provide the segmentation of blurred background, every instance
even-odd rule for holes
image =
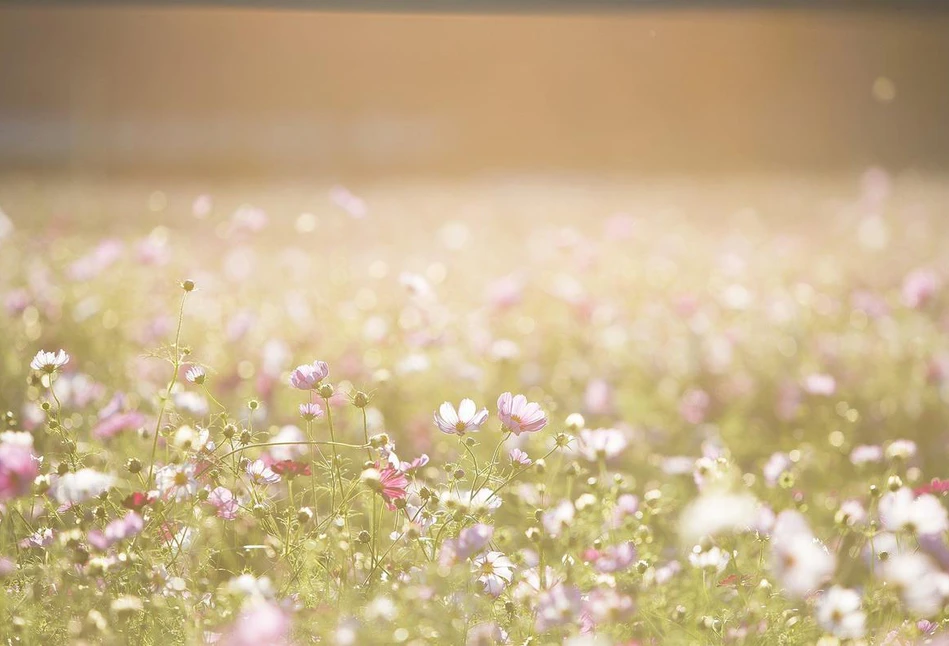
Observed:
[[[833,173],[854,176],[872,165],[894,172],[938,173],[949,167],[949,12],[929,10],[650,9],[591,15],[387,15],[186,7],[37,7],[13,5],[0,8],[0,175],[9,176],[239,178],[323,181],[540,173],[703,175]]]

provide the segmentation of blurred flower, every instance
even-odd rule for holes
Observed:
[[[0,445],[0,502],[9,500],[29,493],[34,480],[39,473],[39,465],[31,450],[32,442],[29,447],[9,441],[6,433],[6,437]]]
[[[541,519],[544,528],[549,536],[554,537],[559,536],[561,532],[573,522],[575,511],[574,505],[568,500],[563,500],[551,509],[543,512]]]
[[[866,613],[862,611],[860,595],[855,591],[835,585],[822,594],[817,606],[816,615],[818,624],[826,631],[841,639],[858,639],[863,637],[865,632]]]
[[[716,546],[711,546],[704,550],[700,546],[696,546],[689,554],[689,561],[692,566],[698,569],[705,569],[714,570],[719,573],[723,571],[730,560],[730,554]]]
[[[763,474],[765,481],[769,487],[774,487],[777,483],[780,476],[790,468],[792,463],[787,453],[777,452],[772,454],[763,468]]]
[[[929,494],[923,494],[915,498],[912,490],[907,487],[903,487],[896,491],[886,493],[881,499],[879,505],[880,520],[884,528],[891,531],[907,531],[911,533],[923,535],[943,533],[949,528],[949,517],[945,508],[937,498]]]
[[[684,421],[690,424],[699,424],[704,423],[710,403],[710,396],[706,391],[699,389],[690,389],[681,397],[679,405],[679,412]]]
[[[582,608],[582,599],[580,591],[573,586],[559,585],[555,587],[542,592],[537,601],[537,611],[535,621],[535,627],[538,632],[544,632],[565,623],[572,623],[579,619]]]
[[[239,507],[238,501],[231,490],[221,486],[219,486],[210,491],[207,502],[216,509],[216,514],[219,518],[230,520],[236,518]]]
[[[485,407],[478,411],[475,403],[470,398],[462,400],[456,411],[450,402],[444,402],[434,414],[434,420],[435,424],[441,432],[461,436],[468,432],[478,431],[488,417],[488,412]]]
[[[882,460],[884,455],[883,450],[880,446],[874,445],[858,445],[851,451],[850,458],[851,463],[855,465],[859,465],[871,462],[878,462]]]
[[[444,565],[452,565],[482,551],[489,544],[494,532],[494,527],[479,523],[461,531],[456,539],[448,539],[444,541],[439,555],[440,563]]]
[[[805,391],[813,395],[829,396],[834,394],[836,390],[836,382],[833,376],[825,374],[816,373],[807,376],[804,380],[803,386]]]
[[[614,428],[599,428],[594,430],[588,429],[580,430],[578,448],[581,455],[591,462],[596,462],[602,459],[609,460],[621,454],[628,445],[624,432]]]
[[[108,490],[114,484],[115,478],[108,474],[102,473],[90,468],[83,468],[78,471],[65,474],[54,478],[49,493],[58,501],[63,504],[70,505],[78,504],[95,497]]]
[[[825,579],[831,576],[835,569],[835,558],[819,540],[815,538],[802,515],[797,511],[785,510],[778,515],[772,535],[772,570],[787,593],[795,597],[802,597],[818,589]]]
[[[899,591],[902,601],[910,612],[917,616],[925,618],[932,617],[942,610],[949,591],[949,575],[942,571],[926,556],[920,553],[895,554],[882,563],[882,579]]]
[[[530,433],[542,430],[546,425],[548,421],[545,413],[541,410],[540,405],[534,402],[528,402],[525,396],[521,394],[514,396],[509,392],[505,392],[498,398],[498,414],[504,429],[517,435],[526,432]]]
[[[613,546],[609,546],[602,550],[588,549],[583,554],[584,560],[590,562],[596,570],[602,573],[612,573],[627,570],[637,557],[637,551],[633,542],[626,542]]]
[[[265,644],[288,644],[291,624],[290,619],[283,609],[271,602],[257,602],[243,609],[234,623],[218,643],[222,646],[261,646]]]
[[[191,383],[199,385],[204,383],[206,379],[206,373],[204,368],[200,366],[191,366],[186,372],[186,380]]]
[[[920,268],[909,273],[904,279],[901,290],[902,301],[905,306],[911,308],[919,308],[926,304],[934,295],[940,286],[939,277],[931,269]]]
[[[88,542],[99,550],[105,550],[117,543],[141,532],[144,527],[144,522],[141,516],[133,511],[129,511],[124,517],[113,521],[108,524],[103,531],[95,530],[91,530],[88,534]]]
[[[681,539],[687,544],[697,544],[702,538],[730,532],[747,530],[754,522],[757,505],[756,499],[749,494],[712,491],[702,495],[687,506],[682,512],[679,523]]]

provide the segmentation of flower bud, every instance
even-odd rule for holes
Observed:
[[[370,396],[362,391],[357,391],[354,395],[352,401],[354,406],[361,409],[366,407],[370,402]]]
[[[189,279],[185,279],[180,285],[182,289],[186,292],[191,292],[195,290],[196,286],[194,281]]]
[[[133,457],[128,459],[126,463],[126,469],[132,474],[136,474],[140,473],[143,467],[142,462],[138,459]]]
[[[332,385],[328,383],[321,383],[317,391],[320,397],[324,399],[328,399],[333,396],[335,391]]]
[[[314,515],[312,510],[308,507],[303,507],[298,510],[297,515],[297,520],[302,526],[312,521]]]

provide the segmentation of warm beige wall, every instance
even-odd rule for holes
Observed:
[[[601,168],[668,171],[850,167],[882,162],[895,167],[949,165],[949,13],[654,12],[592,17],[346,15],[195,9],[5,9],[0,10],[0,164],[18,166],[28,161],[65,162],[70,169],[156,167],[166,170],[265,173],[308,172],[476,171],[500,168]],[[873,80],[882,74],[896,81],[897,99],[886,106],[871,97]]]

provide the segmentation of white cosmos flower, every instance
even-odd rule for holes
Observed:
[[[78,504],[95,497],[106,491],[113,485],[115,478],[111,475],[99,472],[89,468],[85,468],[73,473],[67,473],[61,476],[57,476],[51,486],[50,492],[56,500],[63,504]]]
[[[513,562],[501,552],[493,551],[481,555],[472,560],[472,572],[479,575],[477,580],[484,585],[486,592],[492,596],[497,597],[512,580],[515,568]]]
[[[858,639],[863,637],[865,632],[866,613],[861,609],[861,596],[853,590],[834,585],[822,595],[818,604],[816,612],[817,621],[822,628],[837,637],[843,639]]]
[[[569,500],[564,500],[542,514],[542,523],[548,535],[555,537],[559,536],[562,531],[572,523],[575,515],[575,509],[573,504]]]
[[[188,463],[177,465],[168,465],[159,469],[155,472],[157,488],[162,498],[169,499],[182,500],[192,497],[198,489],[198,483],[195,477],[195,468],[193,464]]]
[[[880,518],[884,527],[891,531],[898,531],[903,530],[916,534],[924,535],[941,533],[949,529],[949,517],[946,510],[937,498],[929,494],[924,494],[914,498],[914,494],[910,488],[904,487],[894,492],[888,493],[881,498],[879,506]]]
[[[795,511],[785,510],[778,515],[772,536],[772,570],[781,583],[784,590],[791,596],[802,597],[818,589],[825,579],[832,575],[836,566],[835,558],[819,540],[815,537],[801,514]]]
[[[455,434],[461,436],[468,432],[478,431],[488,417],[488,409],[482,408],[479,412],[473,400],[465,398],[461,401],[456,412],[453,405],[449,402],[443,402],[434,415],[434,422],[440,431],[447,434]]]
[[[680,535],[686,544],[697,544],[704,537],[729,532],[746,530],[755,523],[757,512],[757,500],[749,494],[742,493],[711,492],[702,495],[687,506],[680,517]]]
[[[51,374],[59,370],[69,362],[70,357],[64,350],[60,349],[57,353],[41,350],[35,355],[30,364],[30,367],[35,370]]]
[[[919,552],[894,555],[883,562],[881,570],[882,579],[899,590],[902,600],[908,611],[919,617],[932,617],[941,611],[949,594],[949,575],[939,569],[930,558]]]
[[[723,571],[730,560],[730,554],[716,546],[713,546],[708,549],[704,550],[698,545],[689,553],[689,562],[695,567],[699,569],[712,569],[719,573]]]
[[[612,459],[624,451],[628,444],[625,434],[621,430],[613,428],[597,428],[580,430],[578,448],[581,455],[591,462],[596,462],[602,459]]]

